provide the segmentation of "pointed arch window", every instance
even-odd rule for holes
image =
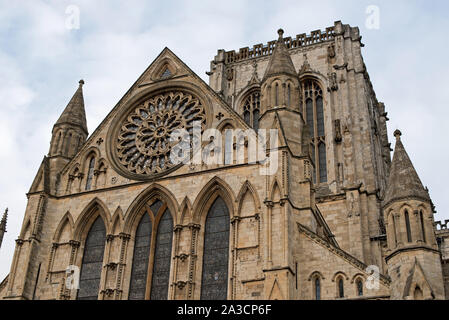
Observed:
[[[307,79],[301,82],[302,92],[303,115],[304,113],[306,122],[309,128],[309,132],[311,137],[312,148],[313,152],[312,156],[315,164],[315,171],[313,175],[314,179],[314,183],[320,184],[321,183],[327,183],[327,168],[326,145],[324,118],[324,111],[323,92],[318,82],[312,79]]]
[[[321,300],[321,285],[320,278],[317,276],[314,281],[314,292],[315,300]]]
[[[245,123],[252,127],[256,132],[259,128],[260,108],[260,90],[255,90],[250,92],[244,100],[243,107],[243,116]]]
[[[423,211],[421,209],[420,214],[420,220],[422,236],[423,242],[426,242],[425,228],[424,223]]]
[[[406,229],[407,235],[407,240],[410,244],[412,242],[412,238],[411,231],[409,215],[408,211],[406,210],[404,214],[405,220]]]
[[[94,173],[95,163],[95,158],[93,155],[89,162],[89,166],[87,176],[86,187],[85,189],[86,191],[91,190],[93,177]]]
[[[338,280],[338,288],[337,286],[338,293],[338,297],[340,298],[344,298],[344,281],[342,277],[341,276]]]
[[[169,278],[171,263],[171,257],[173,233],[173,221],[172,216],[165,202],[158,199],[153,199],[146,204],[142,210],[142,216],[136,229],[129,295],[128,300],[142,300],[146,299],[157,300],[168,300]]]
[[[97,300],[99,292],[101,275],[103,267],[103,260],[106,237],[106,229],[102,219],[99,215],[92,225],[88,233],[85,243],[79,283],[79,289],[77,297],[77,300]]]
[[[357,295],[359,296],[363,296],[363,283],[361,279],[360,278],[356,280],[356,285]]]
[[[228,209],[224,201],[221,197],[217,197],[209,210],[206,220],[204,239],[204,247],[201,290],[201,300],[227,300],[228,276],[229,246],[230,219]]]

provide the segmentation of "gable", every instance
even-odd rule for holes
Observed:
[[[179,111],[175,116],[174,104],[186,98],[187,103],[199,102],[190,108],[195,112],[196,108],[204,108],[197,114],[192,113],[187,115],[199,116],[204,125],[201,130],[219,127],[224,121],[231,122],[235,128],[249,129],[248,127],[237,113],[215,92],[200,78],[193,72],[175,55],[166,47],[152,64],[143,73],[93,133],[78,153],[62,171],[64,177],[60,188],[61,192],[68,186],[71,173],[74,167],[79,166],[81,175],[88,175],[88,166],[85,162],[86,153],[92,149],[97,150],[98,157],[107,162],[108,174],[106,185],[110,182],[111,170],[114,170],[115,185],[129,183],[133,181],[143,181],[156,179],[177,170],[182,166],[166,170],[162,167],[157,167],[168,162],[153,153],[147,152],[146,145],[137,146],[137,144],[130,147],[141,147],[140,155],[129,153],[126,143],[132,144],[132,138],[124,140],[120,150],[118,150],[117,142],[119,135],[123,136],[128,133],[123,131],[123,126],[126,125],[133,130],[126,138],[142,133],[141,128],[134,128],[132,123],[140,125],[148,119],[138,119],[139,115],[147,117],[161,110],[160,105],[168,107],[169,102],[173,104],[167,112],[160,115],[159,119],[178,120],[185,124],[185,119],[181,119]],[[130,165],[126,162],[137,160],[136,163],[140,165],[140,169],[134,170],[134,164]],[[157,170],[144,170],[155,165]],[[155,131],[147,135],[156,135]],[[151,103],[157,108],[150,108]],[[161,133],[165,132],[161,128]],[[169,125],[168,121],[165,126]]]

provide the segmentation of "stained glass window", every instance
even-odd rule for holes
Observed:
[[[325,132],[323,92],[318,82],[311,79],[307,79],[301,83],[303,96],[302,100],[304,108],[303,112],[305,116],[306,122],[309,128],[309,132],[312,139],[313,151],[312,156],[315,164],[314,181],[316,183],[326,183],[327,181],[326,143]]]
[[[152,300],[164,300],[168,299],[169,282],[169,277],[171,265],[171,256],[173,233],[173,222],[171,214],[164,202],[157,200],[153,202],[149,202],[147,208],[138,225],[136,230],[129,296],[129,300],[143,300],[148,297]],[[151,279],[149,279],[149,270],[152,270],[151,275]],[[151,283],[151,288],[149,288],[149,283]]]
[[[164,300],[168,299],[169,280],[172,244],[173,226],[173,221],[168,208],[163,215],[159,223],[156,240],[156,245],[155,249],[153,270],[151,290],[151,300]]]
[[[253,127],[254,130],[258,130],[259,125],[260,109],[260,92],[261,91],[258,90],[250,92],[244,100],[243,107],[243,117],[246,124]]]
[[[129,293],[129,300],[144,300],[146,291],[147,281],[147,276],[149,260],[152,231],[152,225],[149,213],[145,213],[142,217],[136,231],[131,277]]]
[[[91,189],[94,172],[95,163],[95,159],[93,156],[90,160],[89,165],[87,178],[86,187],[86,191],[90,190]]]
[[[78,300],[97,300],[98,298],[100,284],[101,274],[103,267],[103,259],[106,237],[106,231],[104,223],[101,217],[99,216],[92,225],[88,233],[85,243],[79,283],[79,291],[77,297]]]
[[[209,210],[206,221],[204,240],[203,267],[202,273],[201,296],[202,300],[227,300],[228,274],[229,239],[230,221],[228,208],[222,198],[218,197]]]

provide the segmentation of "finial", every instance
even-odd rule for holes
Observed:
[[[279,40],[282,40],[283,38],[284,31],[281,27],[277,32],[278,32],[279,38]]]
[[[82,87],[85,83],[83,79],[82,78],[79,82],[80,87]]]
[[[395,129],[394,136],[395,136],[397,141],[399,141],[401,136],[402,136],[402,135],[401,131],[397,129],[396,131]]]

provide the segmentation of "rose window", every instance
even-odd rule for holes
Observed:
[[[169,92],[157,95],[146,100],[133,109],[128,115],[118,132],[118,140],[116,148],[119,163],[125,167],[129,172],[140,175],[150,175],[162,173],[176,166],[178,163],[172,163],[170,154],[174,145],[178,143],[177,141],[170,141],[170,137],[173,132],[178,129],[185,130],[192,136],[194,123],[198,121],[201,125],[201,132],[205,129],[206,117],[204,108],[199,99],[189,93],[181,91]]]

